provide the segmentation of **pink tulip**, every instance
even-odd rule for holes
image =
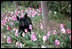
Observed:
[[[27,29],[25,29],[25,32],[27,32]]]
[[[7,30],[11,29],[10,28],[9,24],[8,26],[7,24]]]
[[[47,36],[44,35],[43,37],[43,41],[46,41],[47,40]]]
[[[33,13],[36,15],[37,13],[38,12]]]
[[[39,12],[41,12],[41,8],[39,8]]]
[[[13,20],[16,20],[16,18],[13,18]]]
[[[16,46],[20,45],[19,44],[18,40],[16,43]]]
[[[55,15],[57,12],[58,11],[55,11]]]
[[[20,43],[20,47],[22,48],[22,43]]]
[[[20,11],[17,12],[20,13]]]
[[[3,17],[4,15],[5,14],[0,15]]]
[[[65,26],[62,24],[60,24],[60,27],[63,28]]]
[[[56,34],[58,32],[55,30],[53,30],[53,33]]]
[[[20,15],[19,18],[22,18]]]
[[[72,32],[70,31],[72,30],[68,29],[66,31],[68,34]]]
[[[10,14],[5,14],[8,16]]]
[[[15,14],[17,14],[17,11],[15,9]]]
[[[9,15],[12,16],[12,14]]]
[[[63,27],[61,30],[61,33],[65,33],[65,29]]]
[[[43,29],[43,25],[41,23],[40,28],[41,29]]]
[[[29,28],[30,29],[32,29],[32,25],[30,23]]]
[[[5,25],[5,21],[3,21],[5,20],[1,21],[1,24]]]
[[[38,11],[40,9],[35,9]]]
[[[41,8],[38,9],[41,11]]]
[[[5,17],[2,18],[5,19]]]
[[[31,36],[31,37],[33,40],[34,41],[38,40],[37,39],[35,36]]]
[[[7,9],[6,12],[7,14]]]
[[[35,33],[33,32],[31,32],[31,36],[35,36]]]
[[[25,33],[23,31],[22,36],[25,37]]]
[[[14,18],[14,16],[11,17]]]
[[[12,26],[13,24],[13,22],[9,22],[11,23]]]
[[[7,15],[4,16],[7,17]]]
[[[6,38],[6,35],[2,36],[5,38]]]
[[[4,21],[7,22],[6,18]]]
[[[20,13],[23,13],[23,9],[22,9]]]
[[[37,15],[39,16],[41,14],[38,13]]]
[[[7,43],[11,43],[11,39],[8,35],[7,39]]]
[[[4,16],[4,12],[0,15],[3,17]]]
[[[10,16],[9,19],[12,19]]]
[[[18,28],[15,33],[15,36],[18,36]]]
[[[31,7],[28,8],[31,10]]]
[[[34,13],[34,8],[32,10]]]
[[[28,16],[32,15],[30,14],[32,13],[28,12]]]
[[[52,34],[48,31],[47,33],[49,37],[51,35]]]
[[[33,40],[34,41],[38,40],[37,39],[35,36],[34,32],[31,32],[31,37]]]
[[[40,9],[39,12],[41,12]]]
[[[58,45],[60,44],[60,41],[59,40],[55,40],[55,44]]]
[[[10,19],[7,20],[10,21]]]
[[[13,11],[10,13],[13,14]]]
[[[42,45],[41,48],[45,48],[47,47]]]
[[[9,14],[11,11],[8,11]]]
[[[16,30],[16,26],[13,30],[14,32]]]
[[[24,15],[25,14],[21,13],[21,17],[24,17]]]
[[[32,15],[34,15],[34,12],[32,12]]]
[[[28,9],[26,9],[25,12],[28,12]]]
[[[49,10],[49,13],[51,13],[51,10]]]
[[[15,36],[18,36],[18,32],[15,32]]]
[[[69,37],[70,41],[71,39],[71,34]]]

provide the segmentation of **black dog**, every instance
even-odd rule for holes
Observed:
[[[18,21],[19,21],[19,32],[22,30],[24,32],[26,31],[24,29],[26,28],[30,33],[31,31],[29,28],[30,23],[32,25],[31,19],[26,15],[28,14],[25,14],[23,18],[18,18],[20,17],[16,16]],[[21,32],[21,34],[22,34],[22,33]]]

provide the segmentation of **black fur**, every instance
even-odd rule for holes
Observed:
[[[19,32],[22,30],[24,32],[26,31],[23,29],[27,28],[30,33],[31,31],[29,28],[30,23],[32,25],[31,19],[26,15],[28,14],[25,14],[23,18],[18,18],[20,17],[16,16],[18,21],[19,21]]]

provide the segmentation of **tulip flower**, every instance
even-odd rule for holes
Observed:
[[[69,37],[70,41],[71,39],[71,34]]]
[[[56,34],[58,32],[55,30],[53,30],[53,33]]]
[[[60,44],[60,41],[59,40],[55,40],[55,44],[58,45]]]
[[[16,46],[20,45],[19,44],[18,40],[16,43]]]
[[[40,28],[41,29],[43,29],[43,25],[41,23]]]
[[[61,33],[65,33],[65,29],[63,27],[61,30]]]
[[[25,29],[25,32],[27,32],[27,29]]]
[[[30,23],[29,28],[30,29],[32,29],[32,25]]]
[[[57,14],[57,11],[53,12],[56,14]]]
[[[44,35],[43,38],[44,43],[47,39],[47,36]]]
[[[8,35],[7,39],[7,43],[11,43],[11,39]]]
[[[25,33],[23,31],[22,36],[25,37]]]
[[[68,29],[66,31],[68,34],[72,32],[70,31],[72,30]]]
[[[22,43],[20,43],[20,47],[22,48]]]
[[[60,27],[63,28],[65,26],[62,24],[60,24]]]
[[[51,35],[52,34],[48,31],[47,33],[49,37]]]
[[[42,45],[41,48],[46,48],[46,46]]]
[[[10,28],[9,24],[8,26],[7,24],[7,30],[11,29]]]

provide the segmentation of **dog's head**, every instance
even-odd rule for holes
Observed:
[[[27,14],[25,14],[24,17],[20,18],[17,16],[16,17],[19,22],[19,26],[24,27],[27,23],[26,24]]]

